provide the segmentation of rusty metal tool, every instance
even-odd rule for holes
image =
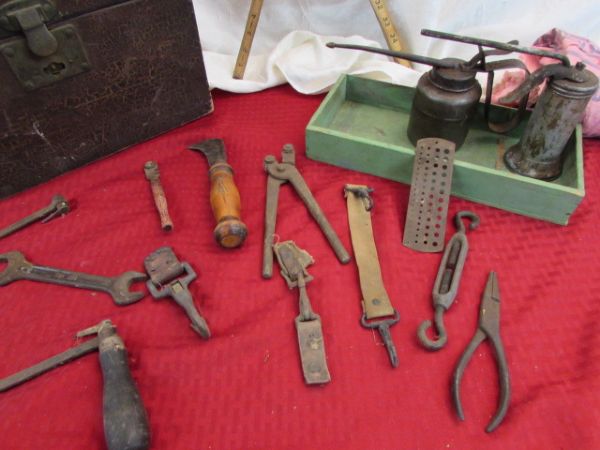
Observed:
[[[47,206],[14,223],[0,231],[0,238],[3,238],[29,225],[38,221],[45,223],[56,217],[63,215],[69,212],[70,208],[68,201],[61,195],[58,194],[52,197],[51,203]]]
[[[111,295],[115,303],[122,306],[134,303],[142,299],[146,293],[128,290],[132,283],[146,280],[146,274],[133,271],[128,271],[116,277],[107,277],[43,266],[35,265],[25,259],[24,255],[18,251],[0,254],[0,262],[7,264],[6,268],[0,272],[0,286],[4,286],[14,281],[21,280],[28,280],[68,286],[105,292]]]
[[[361,317],[361,323],[364,328],[377,329],[386,347],[390,361],[393,367],[397,367],[399,363],[397,352],[390,333],[390,327],[398,322],[400,318],[398,311],[392,305],[384,285],[372,228],[371,213],[374,203],[371,194],[373,189],[364,185],[354,185],[348,184],[343,188],[347,201],[348,216],[355,259],[358,268],[362,298],[363,315]]]
[[[463,217],[470,219],[469,229],[473,230],[478,227],[480,220],[475,213],[468,211],[460,211],[454,218],[457,231],[449,241],[444,252],[434,284],[432,295],[435,313],[434,320],[437,336],[437,340],[431,340],[427,335],[427,330],[433,325],[430,320],[423,321],[418,329],[417,334],[420,342],[427,350],[434,351],[443,348],[446,344],[448,338],[443,319],[443,315],[450,307],[456,298],[462,273],[468,252],[469,245],[466,235],[466,229],[462,221]]]
[[[312,256],[305,251],[297,247],[293,241],[285,241],[274,245],[273,250],[278,260],[281,270],[281,274],[285,279],[289,289],[298,288],[299,292],[299,305],[300,313],[295,320],[304,379],[306,384],[327,384],[331,379],[326,360],[323,334],[320,316],[313,312],[305,285],[314,279],[305,269],[314,262]]]
[[[498,370],[498,376],[500,391],[497,410],[486,428],[486,432],[492,432],[501,424],[508,410],[511,392],[510,385],[510,378],[507,361],[500,334],[500,295],[497,276],[492,270],[489,275],[481,301],[479,319],[477,331],[461,356],[454,371],[452,386],[452,397],[459,419],[464,421],[464,414],[460,397],[460,384],[465,370],[476,349],[484,340],[488,339],[494,349]]]
[[[173,227],[173,223],[168,211],[168,206],[165,193],[160,180],[160,174],[157,162],[153,161],[147,161],[144,166],[145,176],[150,183],[155,205],[160,217],[161,227],[164,231],[172,231]]]
[[[312,216],[318,224],[335,253],[339,261],[345,264],[349,262],[351,258],[328,221],[315,199],[295,164],[295,154],[294,147],[290,144],[285,144],[282,150],[282,161],[278,162],[275,156],[271,155],[266,156],[264,162],[264,168],[268,175],[265,216],[265,229],[263,245],[263,256],[262,277],[267,278],[272,278],[272,270],[273,254],[272,249],[275,232],[279,192],[280,186],[288,182],[292,185]]]
[[[200,314],[196,308],[191,294],[188,288],[189,283],[198,277],[188,262],[180,262],[171,247],[161,247],[148,256],[145,260],[144,265],[151,279],[147,281],[147,286],[153,298],[158,299],[167,297],[171,297],[180,307],[184,309],[191,322],[190,327],[203,338],[206,339],[210,338],[211,334],[205,319]]]
[[[110,320],[104,320],[97,325],[77,333],[77,338],[92,335],[97,335],[90,340],[4,379],[0,380],[0,392],[6,391],[53,369],[94,351],[98,350],[103,377],[103,418],[106,443],[109,450],[143,450],[149,448],[150,442],[150,432],[147,414],[138,390],[132,377],[127,360],[127,352],[122,339],[116,332],[116,328]]]
[[[209,139],[190,146],[189,149],[199,151],[205,155],[208,161],[211,185],[210,200],[213,213],[217,223],[214,233],[215,239],[223,248],[234,248],[240,246],[246,238],[248,233],[246,225],[241,220],[241,203],[239,191],[234,181],[234,173],[232,168],[227,162],[225,147],[223,139]]]

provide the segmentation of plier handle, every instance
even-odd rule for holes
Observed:
[[[454,372],[452,387],[452,396],[459,420],[464,420],[464,414],[460,398],[460,384],[465,370],[477,347],[487,338],[493,346],[498,370],[500,393],[497,410],[486,428],[486,432],[492,432],[501,424],[507,412],[510,400],[510,381],[507,361],[500,335],[500,296],[496,272],[491,271],[481,301],[478,329],[459,360]]]
[[[282,150],[282,159],[279,163],[274,155],[267,155],[264,160],[264,169],[268,174],[265,219],[265,231],[263,245],[263,261],[262,274],[264,278],[272,278],[273,251],[272,247],[275,234],[275,229],[280,185],[289,182],[294,188],[313,218],[317,222],[340,262],[344,264],[350,262],[350,256],[328,221],[325,215],[316,201],[305,181],[295,165],[295,154],[294,147],[290,144],[285,144]]]

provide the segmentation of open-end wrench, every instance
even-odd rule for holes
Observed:
[[[146,280],[147,276],[141,272],[129,271],[115,277],[107,277],[35,265],[26,260],[23,254],[17,251],[0,254],[0,263],[6,263],[7,267],[0,273],[0,287],[18,280],[30,280],[106,292],[112,296],[115,303],[119,305],[128,305],[140,300],[145,296],[145,292],[128,291],[132,283]]]

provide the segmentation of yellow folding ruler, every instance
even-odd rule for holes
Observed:
[[[244,32],[233,73],[233,78],[238,79],[243,79],[252,44],[260,16],[261,11],[264,0],[252,0]],[[369,0],[384,34],[387,43],[390,50],[401,51],[406,48],[391,19],[385,0]],[[410,68],[410,62],[398,58],[394,58],[396,62]]]

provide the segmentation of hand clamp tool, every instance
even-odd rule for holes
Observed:
[[[265,217],[265,231],[263,245],[263,258],[262,277],[267,278],[272,278],[273,249],[279,192],[280,186],[288,182],[292,185],[312,216],[318,224],[334,251],[339,261],[344,264],[350,262],[350,256],[344,247],[319,206],[295,164],[295,154],[294,147],[290,144],[285,144],[282,150],[282,161],[278,162],[275,156],[271,155],[266,156],[264,162],[264,168],[268,175]]]

